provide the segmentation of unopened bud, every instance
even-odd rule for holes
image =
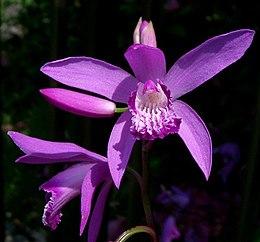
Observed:
[[[134,31],[133,38],[135,44],[141,44],[150,46],[155,47],[157,46],[155,33],[152,22],[142,21],[142,20],[141,16]]]
[[[109,117],[113,116],[116,110],[116,104],[108,100],[89,95],[69,90],[60,88],[47,88],[45,89],[41,89],[40,91],[44,98],[49,102],[55,106],[61,109],[81,116],[98,118],[105,117]]]

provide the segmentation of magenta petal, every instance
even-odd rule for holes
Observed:
[[[103,185],[99,194],[97,198],[95,206],[92,213],[89,225],[88,234],[88,242],[96,242],[100,228],[100,227],[102,220],[104,209],[107,197],[111,188],[112,184],[112,183],[110,180]]]
[[[145,45],[140,45],[136,44],[129,47],[125,54],[125,58],[126,58],[136,77],[139,81],[144,82],[148,80],[157,81],[158,79],[162,80],[164,77],[166,73],[166,64],[164,54],[160,49],[152,47]]]
[[[207,179],[209,178],[212,162],[212,147],[211,138],[209,133],[204,123],[195,111],[185,103],[178,100],[173,102],[173,105],[175,109],[176,115],[181,118],[182,122],[181,123],[180,128],[178,133],[183,140],[190,152]]]
[[[130,133],[131,119],[132,114],[128,111],[125,111],[119,118],[114,126],[112,131],[110,137],[108,145],[108,163],[111,175],[115,184],[117,188],[119,188],[121,180],[127,166],[135,140],[134,136]]]
[[[88,91],[96,93],[118,102],[127,103],[130,94],[137,84],[137,80],[132,76],[128,73],[118,67],[114,66],[103,61],[87,57],[71,57],[47,63],[41,69],[42,72],[57,81],[66,85]]]
[[[89,117],[110,117],[114,115],[116,106],[113,102],[100,98],[73,91],[60,88],[48,88],[40,90],[42,95],[46,98],[46,100],[55,106],[69,112],[79,115]]]
[[[52,156],[49,157],[51,158],[45,157],[45,154],[36,154],[36,153],[32,155],[25,155],[18,158],[15,162],[19,163],[34,164],[43,164],[62,163],[67,162],[71,163],[78,162],[93,162],[106,161],[106,158],[101,156],[97,154],[96,155],[97,157],[100,156],[101,159],[99,161],[99,159],[87,156],[84,154],[80,154],[78,155],[73,153],[63,154],[59,154]],[[41,155],[44,155],[42,158]]]
[[[84,179],[81,189],[81,194],[82,192],[81,199],[81,219],[80,230],[80,234],[81,236],[83,232],[89,217],[92,205],[92,202],[95,191],[98,185],[99,185],[105,180],[109,178],[110,178],[110,176],[108,168],[107,163],[98,163],[90,169],[90,170]]]
[[[254,35],[254,31],[246,29],[244,29],[217,36],[208,40],[196,48],[192,50],[180,58],[171,68],[167,74],[164,81],[167,86],[171,91],[172,97],[175,99],[191,91],[215,75],[222,70],[242,57],[250,45]]]
[[[13,131],[9,131],[8,134],[14,142],[26,155],[19,158],[17,161],[18,162],[41,164],[47,163],[62,162],[84,161],[93,162],[104,161],[108,160],[106,158],[93,152],[87,150],[77,145],[72,143],[68,143],[47,141],[35,138]]]
[[[82,163],[70,167],[54,176],[48,181],[43,184],[40,188],[47,192],[46,196],[47,202],[46,206],[45,206],[43,215],[42,219],[44,226],[48,226],[52,229],[56,229],[62,215],[60,210],[61,210],[63,206],[76,196],[80,194],[82,182],[86,174],[93,165],[94,164],[88,164]]]

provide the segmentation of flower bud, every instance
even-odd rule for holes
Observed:
[[[40,91],[44,98],[53,105],[63,110],[82,116],[98,118],[105,117],[110,117],[114,115],[116,108],[116,104],[108,100],[89,95],[69,90],[60,88],[47,88],[45,89],[41,89]]]
[[[134,31],[133,38],[135,44],[141,44],[150,46],[155,47],[157,46],[156,42],[156,38],[155,33],[152,22],[142,21],[142,20],[141,16]]]

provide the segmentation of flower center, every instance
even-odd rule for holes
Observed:
[[[162,90],[160,84],[155,85],[153,81],[147,81],[144,85],[141,83],[139,83],[139,88],[138,86],[137,93],[135,103],[138,108],[142,110],[146,109],[147,112],[157,111],[158,108],[162,107],[166,107],[168,103],[168,99]]]
[[[156,85],[153,81],[149,80],[144,83],[145,84],[139,82],[135,91],[131,95],[128,103],[129,109],[132,114],[132,124],[130,130],[133,135],[138,139],[152,140],[156,138],[163,138],[169,134],[178,132],[181,121],[179,117],[178,119],[175,114],[172,106],[172,102],[170,98],[170,92],[166,88],[166,86],[159,81]]]

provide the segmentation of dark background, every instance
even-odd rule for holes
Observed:
[[[49,140],[74,142],[93,151],[106,155],[106,147],[111,129],[117,117],[109,119],[94,119],[80,117],[51,107],[40,95],[39,89],[58,85],[39,71],[40,67],[49,61],[70,56],[89,56],[106,61],[130,71],[123,54],[132,43],[132,33],[140,16],[147,20],[152,20],[156,33],[158,46],[165,53],[168,70],[177,59],[209,38],[234,30],[245,28],[254,29],[256,33],[253,43],[241,60],[224,70],[199,88],[181,98],[193,107],[203,119],[211,134],[214,148],[231,142],[239,148],[240,159],[237,160],[225,183],[219,175],[225,158],[229,159],[234,154],[229,150],[223,155],[214,155],[212,173],[207,183],[186,148],[176,134],[155,142],[151,162],[151,199],[155,209],[165,212],[165,208],[155,202],[162,185],[169,189],[174,185],[192,191],[193,197],[200,197],[202,191],[203,206],[195,206],[192,211],[198,213],[198,220],[189,225],[189,210],[179,214],[180,220],[177,225],[183,236],[178,241],[184,241],[186,230],[189,226],[194,227],[201,221],[206,221],[209,236],[204,240],[195,238],[189,241],[242,242],[260,241],[259,216],[259,147],[260,111],[259,36],[259,2],[247,1],[227,1],[187,0],[171,1],[161,0],[155,1],[124,0],[120,1],[68,0],[41,1],[29,0],[1,0],[1,143],[0,149],[1,159],[1,241],[54,241],[86,241],[85,234],[80,238],[78,234],[80,214],[79,199],[75,199],[63,209],[62,222],[56,231],[50,231],[41,224],[41,216],[45,202],[43,192],[39,192],[38,187],[58,171],[65,168],[61,165],[39,166],[17,164],[13,162],[22,154],[5,133],[9,130],[16,130],[32,136]],[[138,190],[128,176],[123,181],[122,188],[118,193],[115,189],[109,199],[100,235],[100,241],[106,241],[106,227],[109,220],[118,216],[128,217],[128,226],[143,223]],[[138,166],[138,162],[131,161],[132,166]],[[175,213],[174,208],[170,208],[169,213]]]

